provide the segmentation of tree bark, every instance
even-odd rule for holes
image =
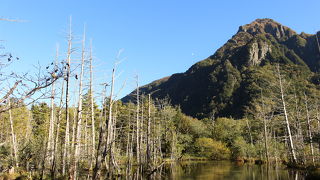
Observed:
[[[9,114],[10,128],[11,132],[12,148],[12,154],[14,158],[14,163],[15,167],[18,167],[19,166],[18,162],[17,145],[16,136],[14,132],[14,127],[12,113],[11,109],[9,109]],[[11,105],[11,101],[9,97],[7,101],[8,103],[9,108]]]
[[[96,144],[95,139],[95,122],[94,105],[93,88],[93,71],[92,60],[93,62],[92,53],[92,42],[90,42],[90,86],[89,84],[90,92],[90,103],[91,117],[92,135],[92,154],[91,158],[90,169],[94,168],[93,167],[93,164],[95,164],[95,148]]]
[[[55,117],[55,109],[54,105],[55,93],[55,82],[53,82],[51,88],[51,106],[50,119],[49,126],[48,137],[47,154],[47,159],[48,167],[51,167],[52,165],[53,158],[54,154],[54,135]],[[56,51],[55,67],[56,69],[56,64],[58,60],[58,47]]]
[[[261,95],[262,105],[262,113],[261,111],[262,115],[264,128],[264,142],[265,150],[265,154],[267,161],[268,163],[269,161],[269,156],[268,141],[267,123],[266,115],[266,111],[265,107],[264,100],[262,93],[262,89],[261,91]]]
[[[106,94],[106,90],[104,87],[102,98],[103,99],[102,104],[102,108],[100,118],[99,137],[98,145],[96,153],[97,153],[96,158],[96,162],[95,167],[93,171],[92,180],[95,180],[99,178],[101,174],[101,167],[104,160],[104,158],[106,154],[106,120],[106,100],[105,102]]]
[[[69,156],[70,137],[69,130],[70,126],[69,117],[69,106],[68,108],[69,102],[69,88],[70,72],[71,74],[70,68],[71,62],[72,44],[72,33],[71,24],[72,20],[70,16],[70,23],[68,39],[68,48],[66,62],[66,98],[65,102],[66,104],[65,108],[66,118],[66,123],[65,140],[63,158],[63,168],[62,172],[64,176],[65,175],[67,167],[68,165],[69,167],[70,154]]]
[[[139,118],[140,107],[139,90],[139,84],[138,80],[139,82],[138,76],[136,76],[136,156],[137,164],[140,165],[140,159],[141,161],[140,156],[140,116]]]
[[[292,158],[293,162],[293,163],[297,163],[297,159],[296,156],[293,142],[291,132],[290,123],[289,125],[289,120],[287,112],[286,105],[284,97],[284,92],[283,88],[282,79],[281,77],[279,64],[277,64],[277,70],[279,81],[280,91],[281,95],[281,99],[284,113],[285,117],[285,120],[287,131],[289,138],[289,144]]]
[[[305,104],[307,119],[308,130],[308,134],[310,142],[310,148],[311,152],[312,160],[313,165],[315,165],[314,152],[313,144],[313,140],[311,126],[310,117],[308,103],[307,97],[305,93],[304,92],[305,100]]]
[[[58,112],[58,116],[56,132],[54,147],[54,156],[53,156],[54,158],[52,164],[51,171],[51,175],[54,180],[55,176],[56,162],[56,161],[58,153],[58,147],[57,149],[58,145],[59,137],[60,125],[62,117],[62,111],[64,91],[64,80],[62,80],[61,87],[61,94],[59,107]]]
[[[147,165],[150,166],[151,162],[151,147],[150,143],[151,143],[150,141],[151,137],[150,139],[151,133],[151,96],[152,95],[148,94],[148,119],[147,134],[147,153],[146,151],[147,157]]]
[[[80,152],[81,142],[82,124],[82,104],[83,100],[82,98],[83,80],[84,69],[85,57],[85,29],[84,32],[82,43],[81,69],[79,81],[79,90],[77,116],[77,131],[75,143],[74,162],[74,178],[77,179],[77,175]]]

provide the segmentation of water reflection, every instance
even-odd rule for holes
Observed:
[[[233,180],[231,179],[244,180],[290,180],[294,179],[299,180],[309,179],[308,174],[304,171],[296,171],[287,169],[283,166],[279,165],[273,165],[269,166],[265,165],[241,164],[237,164],[232,162],[226,161],[217,161],[213,162],[186,162],[170,163],[165,165],[161,170],[161,172],[157,172],[157,176],[147,179],[158,179],[191,180],[204,180],[208,179],[221,180]]]

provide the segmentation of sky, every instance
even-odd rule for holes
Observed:
[[[56,44],[60,46],[59,59],[63,60],[66,55],[66,40],[69,18],[72,17],[72,27],[75,38],[73,43],[76,49],[81,50],[81,37],[85,25],[87,39],[92,39],[94,58],[94,67],[95,87],[98,91],[101,82],[109,82],[112,67],[118,52],[122,50],[121,57],[122,61],[117,68],[116,90],[119,99],[135,89],[135,76],[139,75],[139,84],[143,85],[174,73],[184,72],[195,63],[211,55],[238,31],[239,26],[250,23],[258,18],[271,18],[282,24],[291,28],[298,33],[304,32],[312,34],[320,30],[320,0],[270,0],[266,1],[252,0],[162,0],[75,0],[1,0],[0,12],[0,18],[5,18],[23,20],[22,22],[12,22],[0,21],[0,35],[1,45],[5,47],[5,52],[10,52],[22,60],[11,65],[16,72],[34,71],[34,65],[39,64],[46,67],[55,57]],[[73,55],[76,62],[81,52],[77,52]]]

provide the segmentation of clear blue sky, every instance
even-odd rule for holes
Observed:
[[[224,44],[232,35],[236,33],[240,25],[247,24],[258,18],[271,18],[299,32],[314,33],[320,29],[320,0],[270,0],[266,1],[252,0],[225,0],[221,1],[209,0],[112,0],[105,1],[101,0],[54,0],[48,1],[22,0],[2,0],[0,8],[0,18],[22,19],[28,21],[22,23],[0,22],[0,38],[7,51],[11,52],[20,57],[23,61],[14,65],[16,71],[32,71],[32,65],[38,62],[45,65],[54,59],[56,42],[61,45],[61,59],[65,56],[66,32],[69,16],[72,15],[74,32],[78,38],[77,43],[82,33],[83,24],[86,23],[87,31],[87,37],[93,39],[94,52],[96,59],[96,84],[108,80],[113,61],[119,49],[124,49],[122,56],[127,58],[119,67],[119,71],[123,72],[118,80],[118,85],[122,84],[124,80],[128,81],[120,96],[127,94],[134,89],[134,75],[139,74],[141,84],[145,84],[157,79],[179,72],[184,72],[193,64],[213,54],[215,50]],[[74,46],[80,47],[80,42]]]

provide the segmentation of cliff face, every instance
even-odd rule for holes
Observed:
[[[291,37],[297,34],[296,33],[296,32],[287,27],[280,24],[271,19],[258,19],[253,22],[249,24],[242,26],[239,27],[238,33],[241,32],[245,32],[250,34],[254,36],[254,35],[261,34],[267,34],[265,33],[271,34],[271,35],[279,40],[283,40]]]
[[[213,114],[217,116],[225,116],[242,117],[247,109],[256,100],[262,85],[255,82],[264,80],[268,81],[267,77],[272,75],[272,68],[274,64],[279,63],[284,69],[288,68],[294,71],[298,70],[303,72],[299,78],[307,78],[312,85],[316,86],[313,80],[320,69],[320,50],[317,41],[317,36],[303,33],[299,34],[287,27],[270,19],[257,19],[251,23],[240,27],[237,33],[211,56],[193,65],[185,73],[174,74],[171,76],[148,84],[140,88],[141,92],[145,94],[151,93],[153,98],[162,98],[169,97],[173,105],[179,105],[184,113],[199,118],[207,117]],[[129,95],[121,99],[126,102],[131,100],[131,96]]]

